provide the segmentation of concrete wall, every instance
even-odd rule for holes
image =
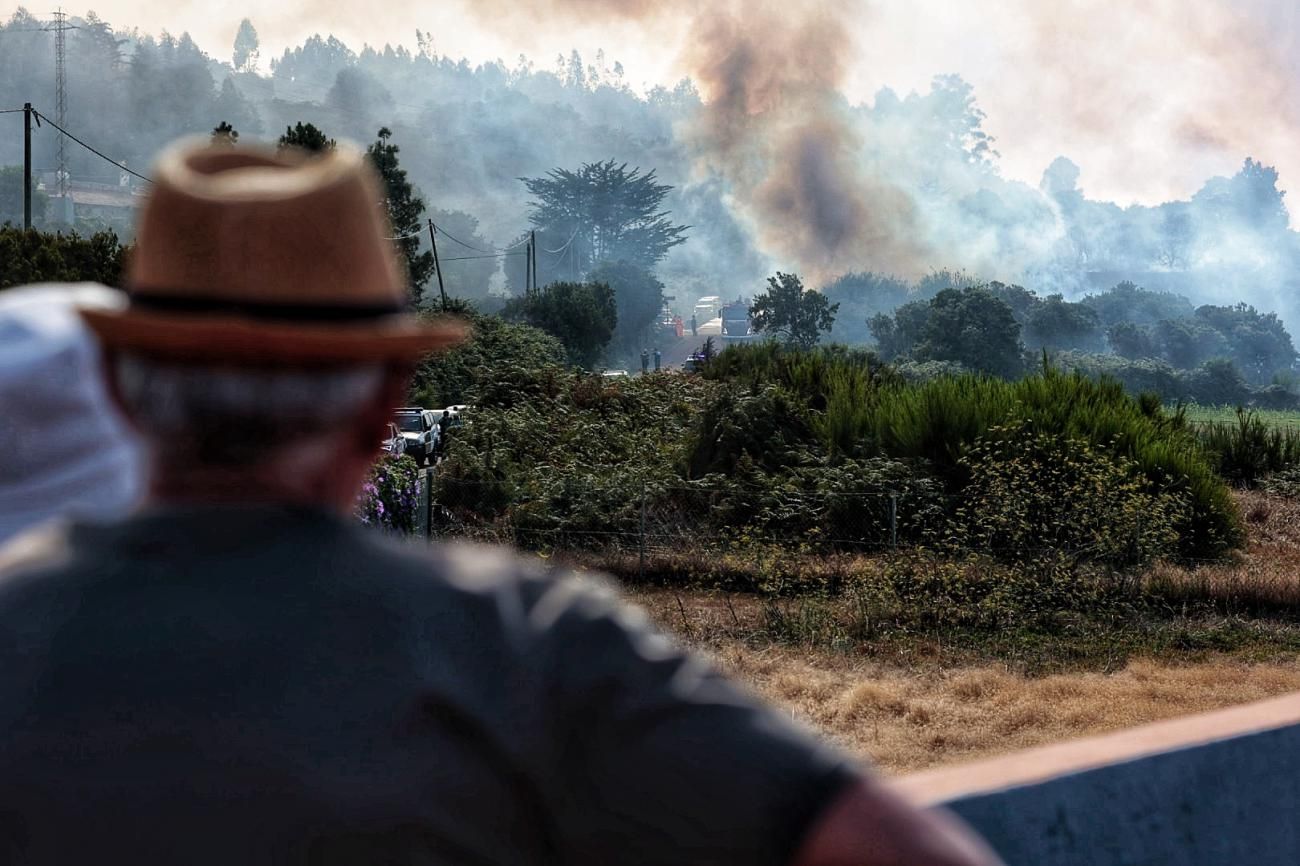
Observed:
[[[900,788],[916,802],[945,805],[975,827],[1011,866],[1181,864],[1269,866],[1300,863],[1300,694],[1284,698],[1024,752],[976,764],[919,774],[900,780]]]

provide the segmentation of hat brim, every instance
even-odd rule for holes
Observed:
[[[408,313],[357,323],[303,323],[259,320],[230,316],[202,316],[157,313],[135,309],[106,310],[81,307],[78,312],[104,347],[178,361],[209,362],[243,365],[343,364],[373,362],[410,362],[457,345],[468,336],[469,326],[455,320],[423,321]]]

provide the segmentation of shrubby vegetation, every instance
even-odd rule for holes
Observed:
[[[566,350],[571,364],[588,369],[595,367],[616,331],[618,308],[614,292],[608,284],[597,282],[583,283],[555,282],[509,302],[503,311],[505,319],[525,322],[557,338]]]
[[[415,526],[419,468],[414,459],[406,455],[394,456],[385,455],[377,461],[357,500],[356,511],[357,516],[363,524],[402,534],[409,534],[415,531]]]
[[[649,536],[672,538],[674,544],[709,547],[781,541],[820,551],[869,551],[895,544],[975,551],[1012,560],[1043,549],[1076,561],[1125,567],[1165,557],[1192,559],[1220,556],[1242,542],[1241,524],[1225,485],[1181,415],[1167,415],[1156,401],[1136,401],[1118,384],[1050,370],[1012,382],[970,375],[910,385],[869,352],[836,348],[802,352],[762,343],[723,352],[700,378],[664,374],[616,381],[551,367],[512,374],[510,389],[481,389],[472,422],[454,436],[438,482],[438,496],[460,531],[503,533],[529,547],[596,546]]]
[[[413,405],[440,407],[476,402],[485,392],[509,386],[511,377],[528,375],[564,365],[566,357],[564,346],[553,337],[528,325],[507,322],[498,317],[481,315],[464,303],[453,305],[451,312],[466,320],[471,328],[470,339],[453,349],[424,361],[416,371],[411,394]]]
[[[96,282],[111,286],[120,286],[127,253],[111,230],[83,237],[75,233],[48,233],[0,224],[0,289],[36,282]]]

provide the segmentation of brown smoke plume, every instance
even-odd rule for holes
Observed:
[[[855,48],[843,21],[844,10],[825,3],[802,9],[803,4],[752,3],[714,8],[695,19],[685,59],[706,99],[706,109],[691,137],[703,167],[726,177],[763,250],[780,262],[789,262],[813,280],[872,264],[904,272],[917,269],[919,258],[911,199],[903,190],[873,173],[862,162],[862,148],[840,89]]]
[[[729,182],[732,199],[763,250],[782,267],[796,269],[813,285],[825,277],[865,267],[877,267],[902,274],[920,272],[923,258],[911,199],[905,191],[864,164],[863,150],[841,90],[856,48],[844,19],[857,13],[853,4],[778,2],[771,0],[677,0],[655,3],[648,0],[553,0],[548,4],[529,4],[528,11],[538,20],[621,20],[642,23],[650,29],[670,19],[690,18],[683,61],[706,102],[701,118],[685,135],[696,153],[696,171],[719,175]],[[489,16],[505,12],[496,0],[475,5]]]

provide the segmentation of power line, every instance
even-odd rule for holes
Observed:
[[[410,234],[402,236],[388,237],[384,238],[387,240],[394,241],[402,241],[407,240],[421,236],[423,233],[423,229]]]
[[[483,249],[465,242],[459,239],[447,232],[435,223],[434,226],[436,232],[446,237],[456,243],[471,250],[482,253],[504,253],[506,250],[495,248],[487,249]]]
[[[151,178],[127,168],[118,161],[100,151],[71,134],[38,111],[33,110],[35,115],[41,120],[48,124],[79,145],[105,160],[115,165],[118,169],[152,184]]]
[[[22,108],[17,108],[15,109],[6,109],[0,110],[0,114],[17,113],[26,110]]]
[[[576,226],[567,242],[559,248],[554,250],[544,249],[544,251],[550,254],[561,254],[566,251],[573,242],[579,230]]]
[[[444,258],[441,260],[445,262],[456,261],[494,259],[526,255],[526,253],[516,252],[503,253],[484,255]]]

